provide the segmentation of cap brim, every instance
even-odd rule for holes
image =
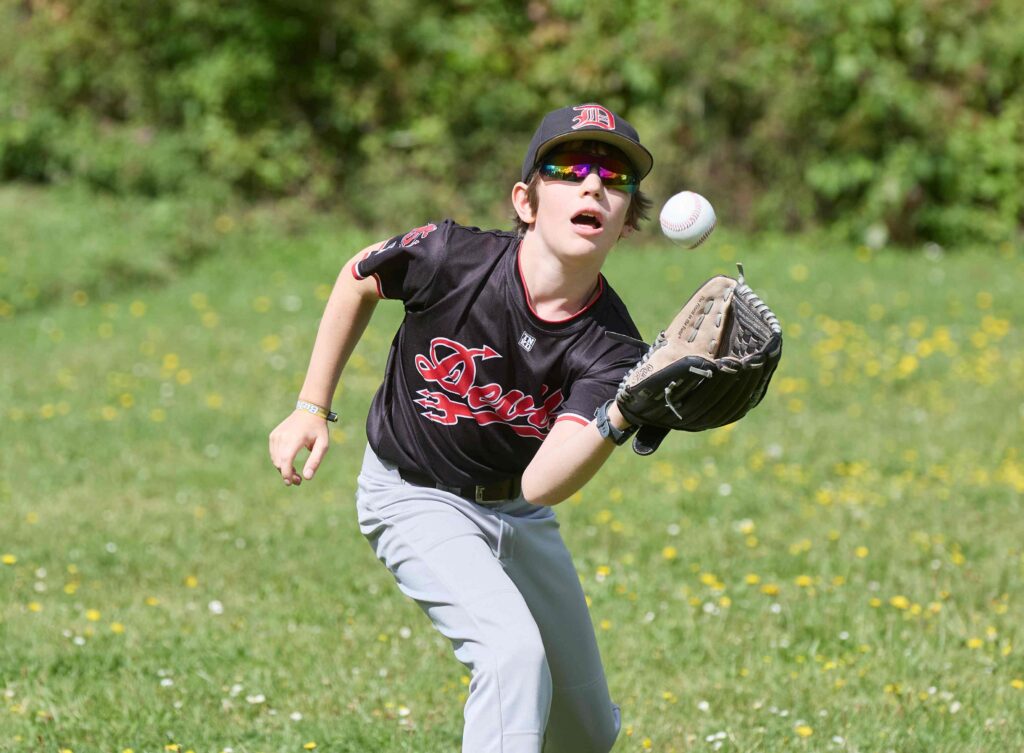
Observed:
[[[653,157],[649,151],[635,142],[616,133],[597,129],[585,129],[574,132],[561,134],[542,143],[537,150],[537,160],[533,167],[535,169],[544,155],[559,144],[572,141],[597,141],[607,143],[621,150],[638,172],[638,176],[641,180],[648,175],[653,166]]]

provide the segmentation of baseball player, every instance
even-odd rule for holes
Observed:
[[[619,710],[611,700],[584,595],[553,508],[583,486],[633,430],[614,401],[618,383],[638,359],[637,347],[606,336],[606,331],[640,337],[624,305],[601,274],[602,265],[620,236],[638,227],[650,205],[638,188],[654,162],[632,125],[605,107],[593,103],[562,108],[545,116],[531,141],[511,199],[519,221],[517,231],[486,231],[447,220],[425,224],[361,251],[344,266],[326,306],[297,408],[270,434],[270,455],[286,486],[312,479],[327,450],[331,400],[341,373],[380,299],[399,299],[406,310],[367,420],[368,444],[358,482],[357,506],[360,529],[404,593],[419,604],[472,674],[464,714],[463,752],[473,753],[607,753],[621,728]],[[293,464],[302,447],[311,451],[300,476]]]

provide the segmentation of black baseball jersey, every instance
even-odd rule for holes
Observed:
[[[622,301],[601,276],[599,292],[587,307],[569,319],[555,322],[542,319],[532,310],[518,265],[520,238],[513,232],[485,231],[448,221],[425,225],[388,240],[379,250],[369,252],[352,267],[357,279],[374,278],[380,297],[404,301],[405,317],[392,343],[383,383],[374,398],[366,424],[369,443],[377,455],[403,468],[419,471],[446,485],[488,484],[521,475],[555,421],[572,420],[588,424],[599,405],[613,396],[623,375],[639,358],[638,348],[605,337],[606,330],[640,337]]]

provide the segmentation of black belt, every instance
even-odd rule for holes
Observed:
[[[441,484],[421,472],[402,469],[398,469],[400,475],[404,481],[411,484],[445,491],[478,503],[501,501],[516,498],[521,494],[521,484],[518,478],[510,479],[486,485],[472,485],[460,487]]]

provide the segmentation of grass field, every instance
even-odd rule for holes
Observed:
[[[187,204],[102,202],[78,194],[0,189],[0,415],[3,439],[0,460],[0,750],[87,753],[341,751],[458,751],[467,675],[415,605],[404,600],[357,531],[352,499],[364,438],[363,422],[401,309],[383,303],[345,376],[335,404],[344,416],[316,481],[283,488],[266,456],[266,436],[295,400],[324,300],[344,259],[373,239],[329,218],[311,219],[283,208],[216,212]],[[647,233],[613,253],[606,274],[651,336],[701,281],[742,259],[750,282],[782,318],[786,355],[764,404],[735,427],[672,438],[650,459],[620,449],[592,484],[557,510],[589,598],[614,697],[623,707],[624,728],[615,751],[1007,751],[1024,749],[1024,539],[1020,522],[1024,487],[1023,254],[1015,247],[916,252],[842,247],[812,240],[750,239],[719,232],[701,252],[681,252]]]

